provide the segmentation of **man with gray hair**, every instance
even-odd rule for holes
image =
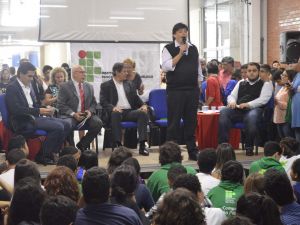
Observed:
[[[59,112],[60,117],[65,119],[71,124],[73,129],[85,119],[85,124],[88,131],[86,135],[77,143],[76,147],[82,151],[89,149],[90,144],[100,131],[102,127],[102,121],[96,115],[96,106],[97,104],[95,99],[93,86],[87,82],[85,82],[86,74],[85,68],[79,65],[74,65],[71,72],[72,74],[72,79],[62,84],[59,91],[57,105]],[[73,136],[69,140],[71,145],[74,145]]]

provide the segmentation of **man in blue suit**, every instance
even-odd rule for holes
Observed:
[[[43,144],[41,153],[36,160],[40,163],[45,164],[54,164],[54,154],[59,152],[64,141],[71,131],[70,125],[62,120],[57,118],[53,118],[54,108],[44,108],[39,105],[31,85],[36,68],[29,62],[20,63],[17,73],[17,79],[8,85],[5,99],[9,114],[9,119],[11,123],[16,123],[23,122],[24,128],[21,133],[26,131],[27,134],[33,134],[36,129],[47,131],[47,137]],[[28,115],[34,117],[34,123],[27,121],[23,121],[19,120],[25,115]]]

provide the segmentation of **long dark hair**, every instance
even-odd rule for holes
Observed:
[[[10,206],[8,217],[8,225],[17,225],[23,221],[40,223],[39,215],[41,207],[45,199],[46,194],[41,187],[40,183],[36,182],[36,180],[30,177],[27,177],[22,179],[17,182],[12,200]]]
[[[261,195],[255,192],[249,194],[241,196],[237,202],[237,207],[236,211],[238,215],[242,215],[248,217],[254,224],[261,225],[282,225],[282,223],[280,217],[280,213],[278,208],[276,204],[271,198],[264,195]]]

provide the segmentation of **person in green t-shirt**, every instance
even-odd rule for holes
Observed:
[[[181,164],[182,160],[181,150],[178,144],[177,144],[173,142],[166,142],[166,143],[159,147],[159,163],[161,164],[161,168],[158,170],[153,172],[149,178],[147,183],[147,187],[148,187],[152,195],[155,202],[156,202],[161,195],[162,194],[168,192],[170,189],[168,182],[167,175],[168,171],[173,164]],[[187,166],[185,166],[186,169],[188,174],[196,174],[196,170],[194,168]]]
[[[264,148],[264,157],[258,160],[251,163],[249,173],[253,173],[257,172],[261,174],[264,174],[268,169],[273,168],[281,172],[285,172],[284,168],[282,166],[279,161],[279,158],[280,160],[282,154],[282,150],[280,146],[277,142],[271,141],[269,141],[265,143]]]
[[[208,192],[207,196],[211,201],[214,207],[222,209],[225,213],[228,218],[235,215],[237,201],[241,195],[243,195],[244,191],[243,186],[243,181],[244,173],[242,163],[232,160],[225,163],[221,171],[221,181],[219,185]]]

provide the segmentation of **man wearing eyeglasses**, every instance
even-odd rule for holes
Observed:
[[[28,137],[32,136],[36,130],[43,130],[47,132],[47,136],[42,147],[42,151],[37,155],[36,161],[45,165],[50,164],[54,164],[54,157],[59,151],[66,137],[70,134],[71,128],[69,124],[62,120],[57,118],[53,118],[54,111],[54,107],[44,108],[39,104],[31,83],[35,74],[36,67],[29,62],[24,62],[19,65],[16,79],[12,82],[11,82],[7,88],[5,99],[9,114],[10,123],[12,129],[16,129],[14,132],[20,133]]]
[[[89,148],[90,144],[98,134],[102,127],[102,121],[96,115],[96,106],[97,104],[94,95],[94,91],[93,86],[85,81],[86,73],[83,67],[79,65],[74,65],[71,72],[72,76],[72,80],[62,84],[59,91],[57,105],[59,112],[60,117],[66,119],[71,125],[73,129],[79,126],[84,126],[88,131],[84,137],[77,143],[76,147],[83,151],[87,150]],[[75,145],[73,139],[73,135],[69,139],[71,145]]]

